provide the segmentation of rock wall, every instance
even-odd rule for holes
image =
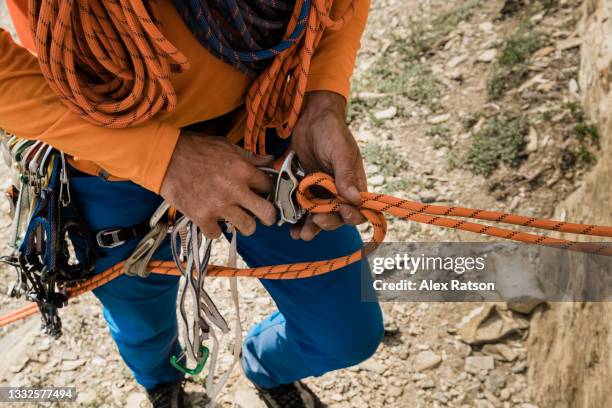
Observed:
[[[583,303],[577,304],[560,303],[552,305],[547,311],[539,311],[534,317],[528,346],[530,362],[529,380],[533,387],[534,398],[541,408],[556,407],[610,407],[612,402],[612,303]],[[579,80],[582,91],[584,109],[590,119],[597,124],[601,138],[601,150],[598,163],[581,188],[574,193],[558,208],[557,217],[607,225],[612,225],[612,10],[612,0],[585,0],[583,19],[581,23],[582,56]],[[580,274],[586,271],[574,271]]]

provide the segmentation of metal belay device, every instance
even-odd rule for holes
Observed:
[[[70,193],[69,172],[64,154],[41,142],[17,138],[16,136],[2,134],[3,156],[11,168],[17,171],[17,182],[7,190],[13,219],[10,245],[13,249],[13,254],[0,258],[3,262],[15,267],[17,278],[9,287],[9,296],[23,297],[36,303],[41,313],[42,330],[54,337],[61,336],[61,321],[57,311],[67,303],[67,288],[94,276],[96,255],[91,238],[78,209],[74,204]],[[78,243],[79,251],[74,250]]]

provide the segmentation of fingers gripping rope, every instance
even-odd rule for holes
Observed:
[[[364,250],[333,259],[318,261],[240,269],[240,268],[209,265],[207,276],[226,277],[249,277],[265,279],[296,279],[312,277],[333,271],[358,261],[384,239],[387,227],[385,213],[401,219],[437,226],[461,230],[515,241],[607,256],[612,256],[612,245],[571,241],[482,224],[448,217],[461,217],[573,234],[604,237],[612,237],[612,227],[571,223],[533,218],[493,211],[425,204],[381,194],[362,192],[361,212],[374,227],[371,241]],[[323,213],[336,212],[341,204],[347,203],[339,197],[333,178],[327,174],[317,173],[306,176],[300,183],[297,198],[301,207],[312,213]],[[100,286],[122,274],[124,263],[122,262],[76,286],[69,289],[69,297],[74,297]],[[151,272],[166,275],[181,275],[174,261],[151,261],[148,266]],[[0,327],[38,312],[34,303],[0,318]],[[319,186],[329,191],[336,198],[318,198],[310,191],[313,186]]]

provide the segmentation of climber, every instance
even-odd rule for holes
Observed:
[[[366,191],[366,178],[359,149],[344,119],[349,83],[369,7],[369,0],[356,1],[353,17],[339,30],[325,29],[310,63],[302,106],[289,138],[281,137],[272,126],[265,133],[266,154],[247,154],[245,139],[245,96],[255,77],[270,65],[265,61],[241,64],[222,52],[194,27],[203,21],[189,18],[182,0],[156,2],[162,35],[188,59],[190,68],[171,73],[170,81],[176,96],[177,105],[125,127],[92,123],[84,110],[76,109],[57,93],[74,82],[52,83],[57,67],[45,72],[45,63],[56,64],[59,59],[42,57],[43,38],[32,27],[43,14],[28,9],[28,4],[50,3],[24,0],[6,0],[22,46],[15,43],[6,30],[0,30],[0,127],[21,137],[46,142],[69,156],[71,197],[80,208],[91,234],[97,237],[97,273],[129,257],[142,235],[142,227],[164,199],[194,221],[209,239],[222,235],[221,219],[238,228],[238,252],[250,266],[268,265],[333,258],[359,249],[362,242],[355,226],[365,220],[356,208],[347,203],[335,214],[309,215],[301,224],[276,226],[276,209],[263,197],[273,188],[269,177],[257,167],[268,166],[290,148],[296,152],[306,172],[324,171],[335,176],[340,195],[356,206],[360,201],[359,191]],[[362,266],[358,263],[322,276],[301,280],[261,281],[279,309],[249,330],[242,349],[242,368],[269,407],[321,407],[318,397],[300,380],[357,364],[373,354],[383,337],[382,315],[378,303],[362,301]],[[176,304],[179,278],[152,274],[146,278],[124,275],[93,291],[101,303],[111,336],[137,382],[145,388],[154,407],[182,406],[182,374],[169,364],[169,356],[181,353],[177,333]],[[330,15],[337,19],[352,3],[348,0],[334,0]],[[253,19],[245,18],[254,35],[276,42]],[[230,13],[214,10],[209,15],[214,33],[224,29],[212,23]],[[168,239],[155,254],[155,259],[171,259]],[[264,13],[269,4],[283,3],[291,13],[295,2],[262,2],[255,12]],[[301,2],[311,17],[314,2]],[[287,23],[270,26],[283,34]],[[107,1],[111,15],[119,2]],[[105,62],[100,59],[91,65],[100,68]],[[92,7],[108,0],[91,0]],[[51,0],[63,5],[69,2]]]

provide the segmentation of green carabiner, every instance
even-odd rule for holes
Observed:
[[[195,368],[191,369],[184,365],[179,362],[180,356],[174,356],[174,355],[170,357],[170,362],[173,367],[182,372],[186,374],[194,376],[199,374],[203,369],[209,356],[209,349],[202,344],[200,348],[201,357],[197,364]]]

